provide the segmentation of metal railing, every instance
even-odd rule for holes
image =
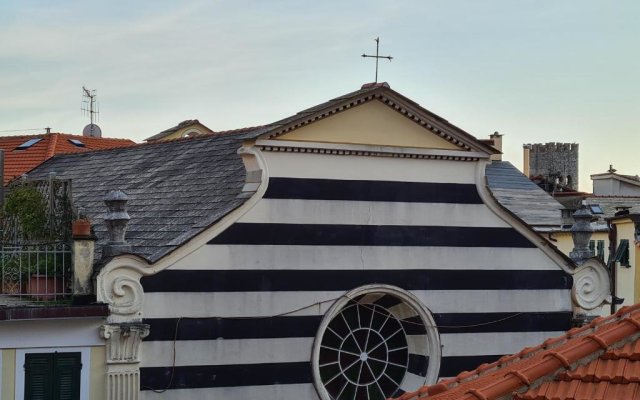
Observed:
[[[70,246],[66,243],[46,243],[48,244],[4,245],[0,246],[0,291],[3,298],[13,300],[43,301],[62,300],[71,294],[70,287],[72,275],[72,258]]]

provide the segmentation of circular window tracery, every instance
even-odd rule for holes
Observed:
[[[313,363],[315,383],[322,398],[328,400],[382,400],[399,395],[406,391],[415,390],[427,383],[435,383],[439,367],[440,355],[439,338],[431,315],[414,296],[398,288],[386,285],[365,286],[352,291],[335,303],[324,318],[314,347]]]

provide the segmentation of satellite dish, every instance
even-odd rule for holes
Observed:
[[[94,124],[88,124],[83,130],[83,136],[92,137],[101,137],[101,130],[98,125]]]

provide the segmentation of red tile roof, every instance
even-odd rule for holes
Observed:
[[[398,400],[437,400],[452,399],[485,400],[504,399],[527,400],[632,399],[640,399],[640,304],[623,308],[614,315],[606,318],[598,318],[584,327],[572,329],[563,336],[547,340],[539,346],[524,349],[518,354],[503,357],[495,363],[485,364],[470,372],[463,372],[456,377],[444,380],[434,385],[424,387],[415,392],[402,395]]]
[[[136,143],[128,139],[99,138],[59,133],[47,133],[49,134],[35,135],[8,136],[0,137],[0,149],[5,150],[4,186],[11,180],[22,175],[57,154],[82,152],[92,150],[97,150],[132,146]],[[31,139],[42,139],[29,147],[22,150],[15,149]],[[78,147],[70,142],[71,139],[77,140],[83,143],[85,147]]]

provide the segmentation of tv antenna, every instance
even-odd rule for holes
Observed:
[[[375,72],[375,78],[374,82],[378,83],[377,82],[378,76],[378,63],[381,58],[387,59],[390,61],[394,58],[390,56],[379,56],[379,37],[376,37],[378,38],[374,39],[376,43],[376,56],[372,55],[362,54],[363,59],[364,58],[375,58],[375,63],[376,67]]]
[[[90,124],[86,126],[83,130],[83,135],[86,136],[97,137],[101,137],[101,131],[99,127],[94,122],[98,122],[99,109],[98,104],[96,100],[97,96],[97,89],[90,90],[83,86],[82,88],[83,92],[83,96],[81,104],[81,110],[83,113],[83,115],[88,115],[90,118]]]
[[[81,105],[81,110],[83,111],[83,115],[87,115],[90,116],[90,123],[93,124],[98,121],[98,116],[99,112],[98,108],[98,104],[96,100],[97,94],[97,89],[90,90],[83,86],[83,97]]]

